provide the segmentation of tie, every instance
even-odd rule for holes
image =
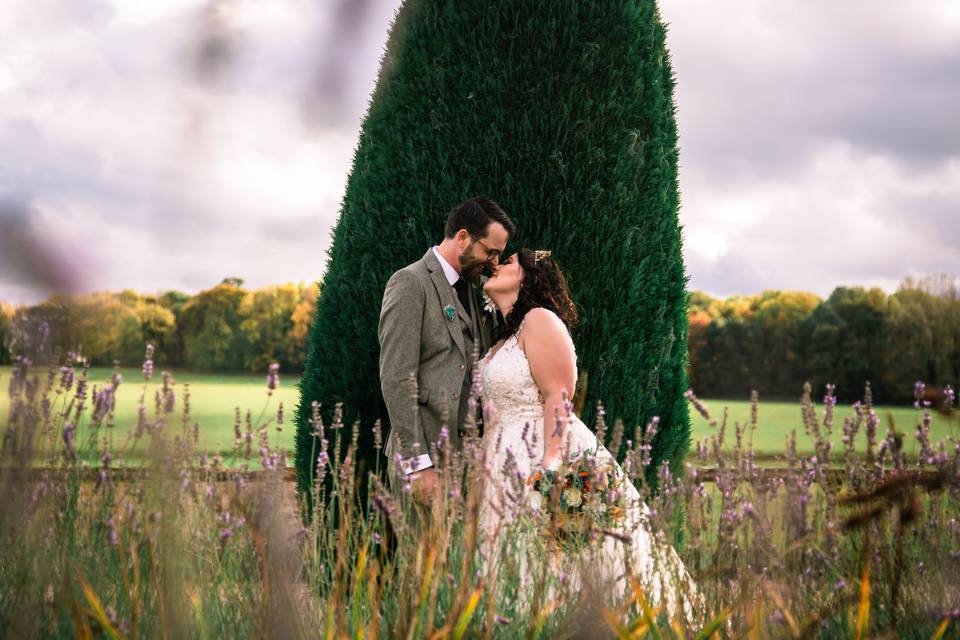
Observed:
[[[462,305],[468,316],[471,316],[471,313],[469,301],[469,284],[461,277],[454,283],[454,287],[457,293],[457,295]]]

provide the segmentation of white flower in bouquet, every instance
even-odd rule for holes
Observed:
[[[533,490],[529,495],[530,504],[532,508],[538,510],[542,510],[544,505],[545,498],[539,493]]]
[[[582,495],[579,489],[574,487],[564,490],[561,496],[566,504],[571,507],[577,507],[581,505],[582,501]]]
[[[584,507],[584,511],[590,515],[591,517],[598,518],[605,514],[607,509],[606,505],[601,501],[599,495],[595,493],[591,493],[585,501]]]

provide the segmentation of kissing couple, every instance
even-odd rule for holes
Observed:
[[[529,478],[543,470],[557,470],[570,454],[588,452],[610,468],[624,494],[625,514],[619,521],[617,535],[607,535],[589,549],[591,579],[602,573],[622,596],[630,587],[626,567],[641,579],[651,599],[675,613],[682,607],[689,618],[692,582],[675,550],[656,539],[650,527],[647,507],[620,465],[568,406],[577,377],[576,351],[570,334],[578,316],[564,275],[548,249],[521,249],[505,259],[503,253],[516,226],[493,200],[476,196],[454,207],[448,215],[442,240],[417,261],[393,273],[385,288],[379,322],[381,389],[389,415],[390,429],[385,449],[389,479],[395,492],[408,484],[416,502],[429,503],[439,484],[430,451],[436,443],[460,452],[476,407],[470,401],[474,367],[478,367],[483,429],[480,446],[484,465],[480,525],[486,536],[494,536],[516,513],[515,477]],[[494,304],[503,321],[481,305],[476,287],[484,270],[492,272],[482,285],[483,294]],[[411,380],[415,381],[416,398],[411,398]]]

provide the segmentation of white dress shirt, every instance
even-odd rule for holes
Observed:
[[[432,460],[429,454],[420,454],[420,455],[405,459],[400,461],[400,467],[404,477],[411,474],[433,466]],[[460,274],[447,261],[440,253],[437,246],[433,246],[432,251],[437,258],[447,280],[451,287],[461,278]]]
[[[454,267],[449,264],[439,251],[438,246],[433,246],[432,251],[437,258],[445,275],[448,282],[452,287],[461,277]]]

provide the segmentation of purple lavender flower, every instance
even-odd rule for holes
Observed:
[[[119,537],[115,525],[115,520],[112,513],[106,520],[107,530],[107,541],[110,546],[117,546],[119,541]]]
[[[914,405],[915,410],[920,408],[920,404],[924,394],[925,388],[925,384],[921,381],[917,381],[914,386],[914,396],[915,400]]]
[[[683,394],[705,420],[710,420],[709,412],[704,403],[697,398],[692,389],[689,389]]]
[[[154,369],[153,357],[154,347],[150,342],[146,346],[145,358],[143,363],[142,370],[145,381],[149,381],[152,377]]]
[[[268,374],[266,380],[268,392],[268,395],[272,395],[274,391],[277,387],[279,382],[279,363],[273,363],[269,365]]]
[[[317,458],[316,477],[321,481],[325,478],[327,467],[329,460],[329,456],[326,450],[321,450]]]
[[[829,419],[832,415],[832,413],[837,403],[837,398],[835,394],[836,384],[825,384],[826,389],[826,393],[823,399],[825,418]]]
[[[657,435],[660,420],[659,416],[653,416],[650,422],[647,426],[645,432],[646,437],[648,441],[652,441],[652,439]]]
[[[63,427],[62,438],[64,446],[64,454],[68,460],[76,460],[76,454],[74,438],[75,434],[75,425],[71,422],[66,422]]]
[[[75,374],[72,366],[69,365],[61,367],[61,377],[60,382],[62,390],[68,391],[72,388]]]
[[[45,321],[41,321],[38,327],[39,350],[43,351],[46,345],[46,342],[49,336],[49,324]]]
[[[91,418],[95,423],[100,422],[114,409],[115,401],[113,394],[113,388],[105,387],[96,391],[94,395],[94,410]]]

